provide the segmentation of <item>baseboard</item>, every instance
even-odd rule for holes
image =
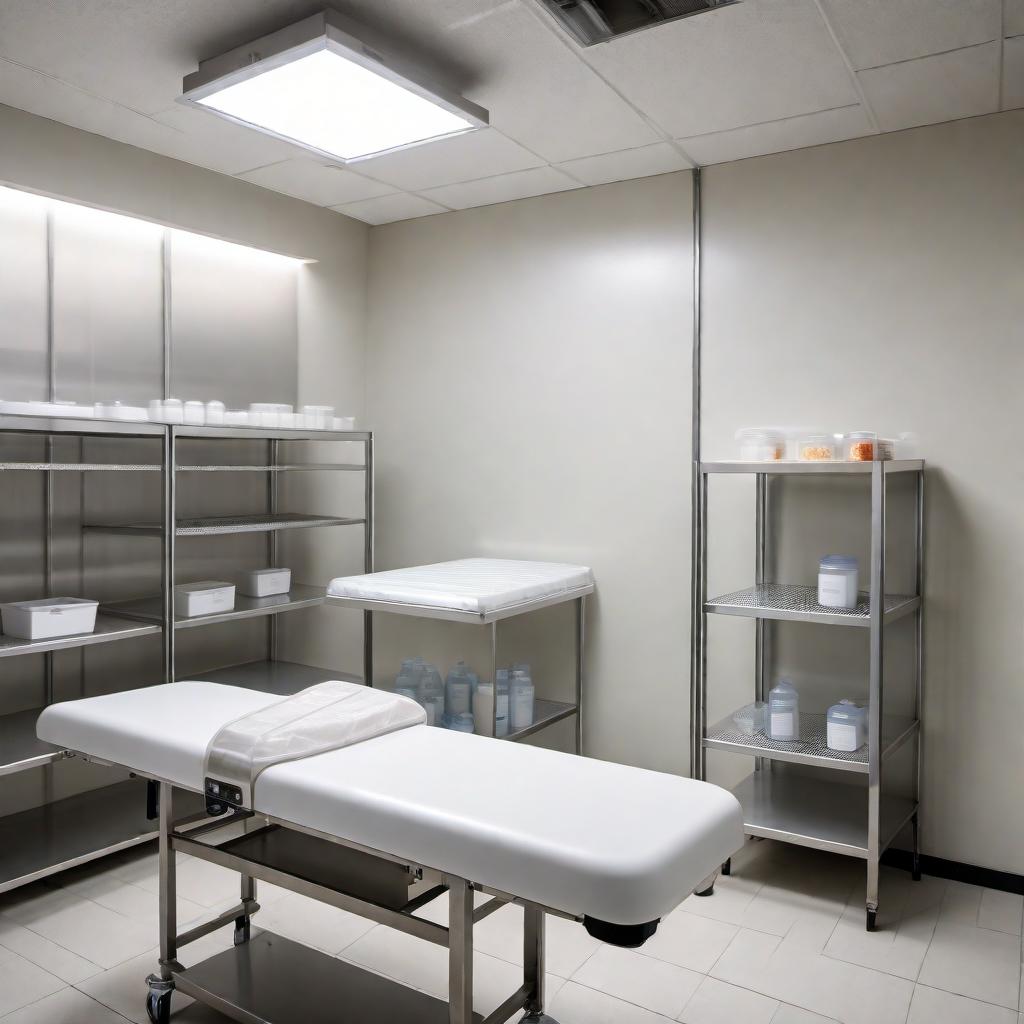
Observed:
[[[1024,894],[1024,876],[1016,874],[926,855],[921,855],[920,862],[921,870],[925,874],[1018,894]],[[882,863],[909,871],[912,866],[912,852],[903,850],[889,849],[882,855]]]

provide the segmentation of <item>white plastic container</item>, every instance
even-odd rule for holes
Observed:
[[[476,734],[491,736],[492,717],[494,719],[495,735],[499,738],[507,736],[509,731],[509,694],[507,678],[507,670],[498,670],[498,696],[496,712],[494,702],[494,686],[489,682],[480,682],[475,691],[473,701],[473,712]]]
[[[184,420],[184,408],[181,400],[173,398],[167,399],[156,399],[149,402],[148,414],[151,421],[172,424],[182,424]]]
[[[232,611],[235,603],[235,585],[224,581],[203,581],[194,583],[177,585],[174,589],[174,611],[177,616],[192,617]]]
[[[65,417],[92,418],[95,414],[94,405],[82,406],[70,401],[45,402],[41,401],[0,401],[0,414],[11,415],[24,415],[48,417]]]
[[[445,693],[445,706],[446,714],[450,719],[465,713],[472,713],[473,692],[479,681],[477,676],[466,665],[461,659],[449,672],[446,680]]]
[[[184,403],[183,413],[184,423],[188,425],[205,425],[206,419],[206,411],[205,404],[201,401],[191,400]]]
[[[740,460],[748,462],[771,461],[778,461],[785,457],[786,438],[783,431],[770,428],[746,428],[738,431],[735,436],[739,444]]]
[[[245,411],[229,410],[224,412],[224,424],[230,426],[250,426],[250,414]]]
[[[206,403],[205,410],[206,425],[223,425],[225,422],[226,409],[224,403],[218,400],[211,400]]]
[[[445,723],[448,729],[452,731],[467,733],[474,733],[474,719],[472,713],[465,712],[454,716],[446,717]]]
[[[96,418],[111,420],[130,421],[149,421],[149,409],[139,406],[125,405],[118,401],[113,402],[99,402],[94,405],[94,414]]]
[[[511,678],[509,702],[510,726],[513,732],[527,728],[533,725],[535,712],[535,690],[528,665],[514,667]]]
[[[789,680],[783,679],[769,691],[767,721],[768,727],[767,734],[771,739],[781,741],[798,741],[800,737],[799,698],[796,689]]]
[[[313,429],[329,429],[332,425],[335,411],[334,407],[328,406],[306,405],[301,408],[301,414],[305,417],[304,426]]]
[[[818,603],[824,607],[856,608],[858,601],[859,564],[855,557],[839,555],[827,555],[820,560],[818,579]]]
[[[331,423],[331,429],[335,431],[351,431],[355,429],[355,421],[354,417],[333,417]]]
[[[855,752],[863,746],[867,739],[867,709],[859,706],[852,701],[845,699],[830,707],[826,715],[826,743],[829,749],[844,752]]]
[[[258,598],[285,594],[289,592],[291,585],[291,570],[286,568],[267,568],[248,571],[240,576],[237,586],[238,592],[246,596]]]
[[[0,605],[3,632],[9,636],[21,639],[34,640],[50,639],[90,633],[94,632],[98,601],[68,597],[57,597]]]

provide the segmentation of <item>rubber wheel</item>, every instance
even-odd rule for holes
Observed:
[[[695,896],[703,898],[712,896],[714,892],[714,885],[700,891],[694,892]]]
[[[722,866],[721,871],[722,876],[730,876],[731,872],[731,858],[726,860]]]
[[[146,1007],[148,1017],[152,1024],[170,1024],[171,993],[150,993],[147,998]]]
[[[876,921],[877,911],[872,909],[866,909],[866,930],[870,932],[876,931]]]

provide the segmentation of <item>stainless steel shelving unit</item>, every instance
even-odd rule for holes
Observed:
[[[103,604],[93,633],[44,641],[25,641],[0,635],[0,658],[35,655],[46,658],[47,702],[53,702],[53,652],[160,634],[163,650],[161,677],[166,682],[176,679],[175,632],[259,617],[267,617],[267,659],[202,672],[204,679],[286,695],[333,677],[360,681],[344,673],[277,660],[277,615],[324,604],[325,588],[294,584],[288,594],[259,599],[239,595],[231,612],[186,619],[175,616],[172,606],[177,539],[219,537],[234,534],[266,534],[268,562],[276,562],[278,532],[285,530],[352,526],[364,528],[364,571],[373,572],[373,439],[371,433],[183,426],[88,419],[0,416],[0,434],[45,436],[49,461],[0,461],[0,472],[43,473],[46,482],[45,569],[48,593],[52,592],[52,474],[160,473],[161,477],[161,516],[159,522],[83,522],[83,533],[155,538],[160,540],[161,589],[156,596]],[[0,817],[0,893],[157,836],[156,822],[148,819],[145,783],[129,780]],[[178,517],[177,484],[180,474],[263,473],[267,478],[267,512],[250,516],[188,518]],[[278,482],[282,473],[347,472],[364,474],[362,516],[351,518],[279,511]],[[34,727],[42,707],[3,715],[0,690],[0,778],[32,769],[46,768],[69,757],[68,752],[37,740]],[[153,463],[110,463],[53,460],[54,438],[146,438],[154,441]],[[258,464],[177,464],[179,440],[263,441],[267,457]],[[358,442],[364,449],[364,462],[282,462],[279,457],[281,442]],[[372,661],[372,617],[364,613],[364,668],[368,676]]]
[[[733,790],[742,805],[747,835],[769,838],[864,859],[867,865],[866,916],[868,930],[874,928],[878,907],[878,877],[880,856],[908,822],[913,826],[913,874],[919,878],[919,805],[921,754],[920,720],[923,690],[924,462],[918,460],[860,463],[828,462],[699,462],[695,481],[694,526],[694,596],[691,671],[692,777],[707,779],[707,750],[721,750],[755,757],[755,771]],[[752,618],[756,621],[754,691],[757,700],[767,700],[769,681],[770,624],[779,621],[864,629],[869,645],[869,734],[867,747],[851,754],[832,751],[826,746],[824,715],[801,714],[801,741],[789,743],[773,741],[761,733],[746,737],[735,729],[731,716],[709,726],[707,719],[707,634],[710,615]],[[767,579],[769,546],[768,499],[771,478],[783,476],[861,476],[869,482],[871,495],[870,590],[852,610],[818,606],[815,588],[781,584]],[[752,474],[756,481],[754,586],[719,597],[708,597],[707,499],[709,477],[722,474]],[[917,593],[906,595],[886,593],[887,484],[898,474],[912,474],[915,479],[914,569]],[[885,714],[885,633],[891,625],[911,616],[915,633],[914,717],[895,717]],[[914,797],[896,795],[883,786],[883,765],[911,740],[914,744]],[[777,762],[845,773],[847,782],[772,769]],[[866,785],[851,784],[849,773],[866,776]]]

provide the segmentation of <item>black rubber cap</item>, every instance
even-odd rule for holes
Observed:
[[[583,924],[586,930],[592,937],[609,944],[627,948],[637,948],[643,945],[656,931],[661,919],[637,925],[625,925],[611,924],[585,915]]]

